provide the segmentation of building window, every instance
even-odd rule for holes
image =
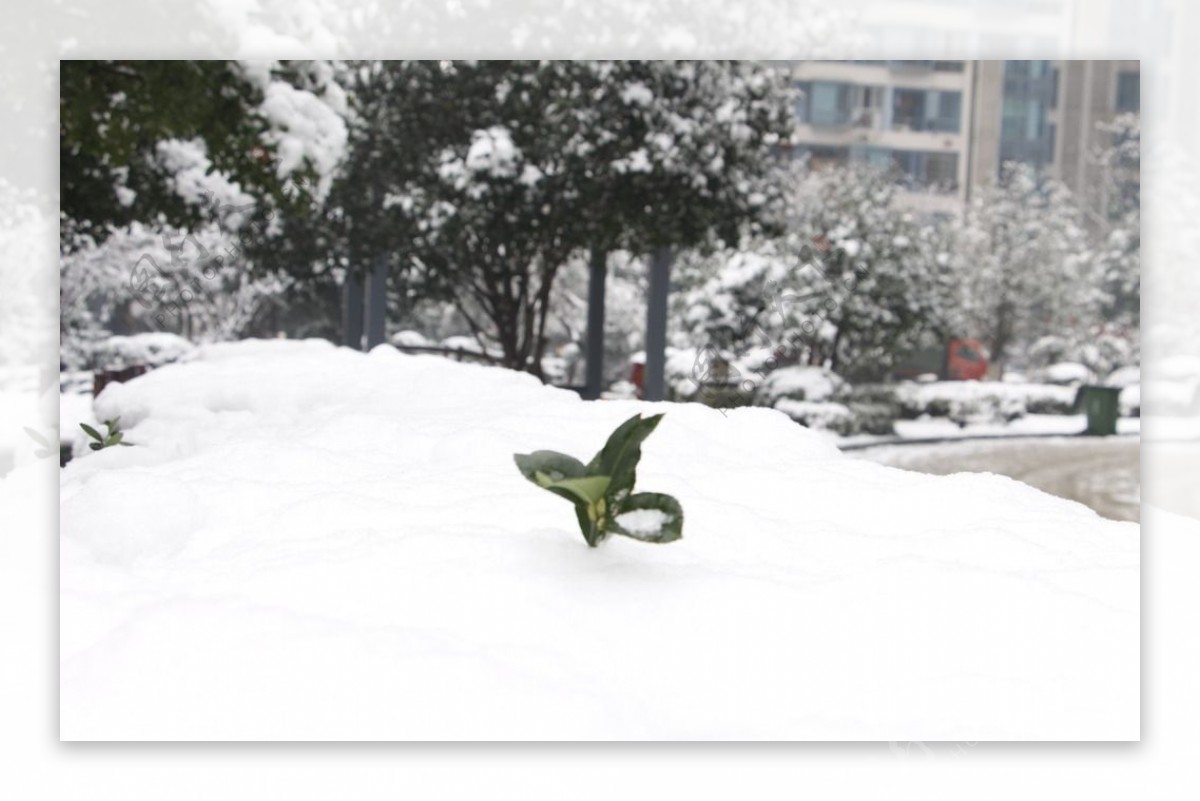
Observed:
[[[1116,110],[1120,112],[1137,112],[1140,108],[1140,72],[1119,72],[1117,76],[1117,85]]]
[[[924,117],[925,92],[920,90],[898,89],[893,92],[892,126],[893,130],[921,130],[921,123]]]
[[[814,125],[842,125],[848,121],[850,114],[850,85],[844,84],[814,81],[811,85],[808,102],[808,122]]]
[[[906,131],[929,131],[957,133],[961,130],[961,93],[953,91],[931,91],[911,89],[896,89],[893,94],[892,117],[892,129]]]
[[[999,162],[1016,161],[1040,167],[1053,161],[1055,131],[1048,121],[1049,110],[1055,107],[1057,99],[1058,70],[1048,61],[1006,61],[1001,109],[1001,133],[999,145]]]
[[[844,83],[815,81],[797,83],[796,87],[799,91],[796,102],[795,113],[798,121],[816,126],[840,126],[847,125],[865,128],[880,128],[882,123],[884,88]]]
[[[929,115],[930,130],[951,133],[959,133],[961,129],[961,92],[943,91],[930,94],[936,95],[935,106],[933,113]]]

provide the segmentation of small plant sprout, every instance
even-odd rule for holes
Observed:
[[[651,543],[666,543],[680,539],[682,535],[683,512],[677,498],[661,493],[633,493],[637,465],[641,457],[641,444],[660,422],[662,414],[642,418],[639,413],[622,423],[609,437],[603,447],[586,466],[572,456],[549,450],[513,455],[517,466],[527,480],[574,503],[579,526],[589,547],[595,547],[612,533]]]
[[[81,428],[95,441],[88,444],[94,452],[115,445],[128,446],[133,444],[123,441],[124,434],[119,428],[119,417],[103,422],[107,432],[104,436],[94,428],[84,423],[80,423]]]

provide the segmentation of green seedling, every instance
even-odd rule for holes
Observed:
[[[586,466],[572,456],[549,450],[513,455],[521,474],[538,486],[574,503],[580,529],[588,545],[594,548],[612,533],[651,543],[665,543],[680,539],[682,535],[683,512],[677,498],[661,493],[634,493],[637,465],[641,457],[641,444],[656,427],[664,415],[660,414],[644,418],[639,414],[622,423],[609,437],[603,447]]]
[[[123,441],[124,434],[119,428],[119,417],[103,422],[107,432],[104,436],[94,428],[84,423],[80,423],[81,428],[95,441],[88,444],[91,450],[97,451],[105,448],[119,445],[124,446],[129,446],[133,444]]]

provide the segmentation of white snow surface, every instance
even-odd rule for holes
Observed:
[[[239,739],[592,739],[1081,740],[1134,739],[1139,735],[1139,528],[991,474],[923,475],[844,457],[828,441],[772,410],[626,401],[587,402],[522,374],[379,347],[364,355],[323,342],[250,341],[201,347],[198,357],[107,388],[95,402],[98,419],[120,416],[132,447],[91,452],[65,466],[61,484],[61,738],[68,740]],[[568,503],[524,480],[511,454],[550,447],[588,460],[616,425],[637,411],[667,413],[644,447],[637,489],[675,494],[686,512],[681,542],[655,546],[620,537],[587,549]]]

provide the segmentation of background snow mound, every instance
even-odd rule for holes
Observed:
[[[1000,477],[974,473],[938,478],[842,457],[833,445],[773,410],[621,401],[587,402],[522,374],[378,347],[367,355],[317,342],[263,341],[204,347],[192,363],[170,365],[106,390],[97,401],[98,417],[121,415],[135,447],[107,450],[72,461],[62,472],[62,736],[66,739],[547,739],[1125,739],[1138,734],[1138,529]],[[588,461],[616,425],[636,412],[668,412],[644,447],[637,488],[676,495],[686,513],[682,542],[656,547],[618,537],[593,550],[584,546],[569,505],[523,480],[511,455],[549,447]]]

